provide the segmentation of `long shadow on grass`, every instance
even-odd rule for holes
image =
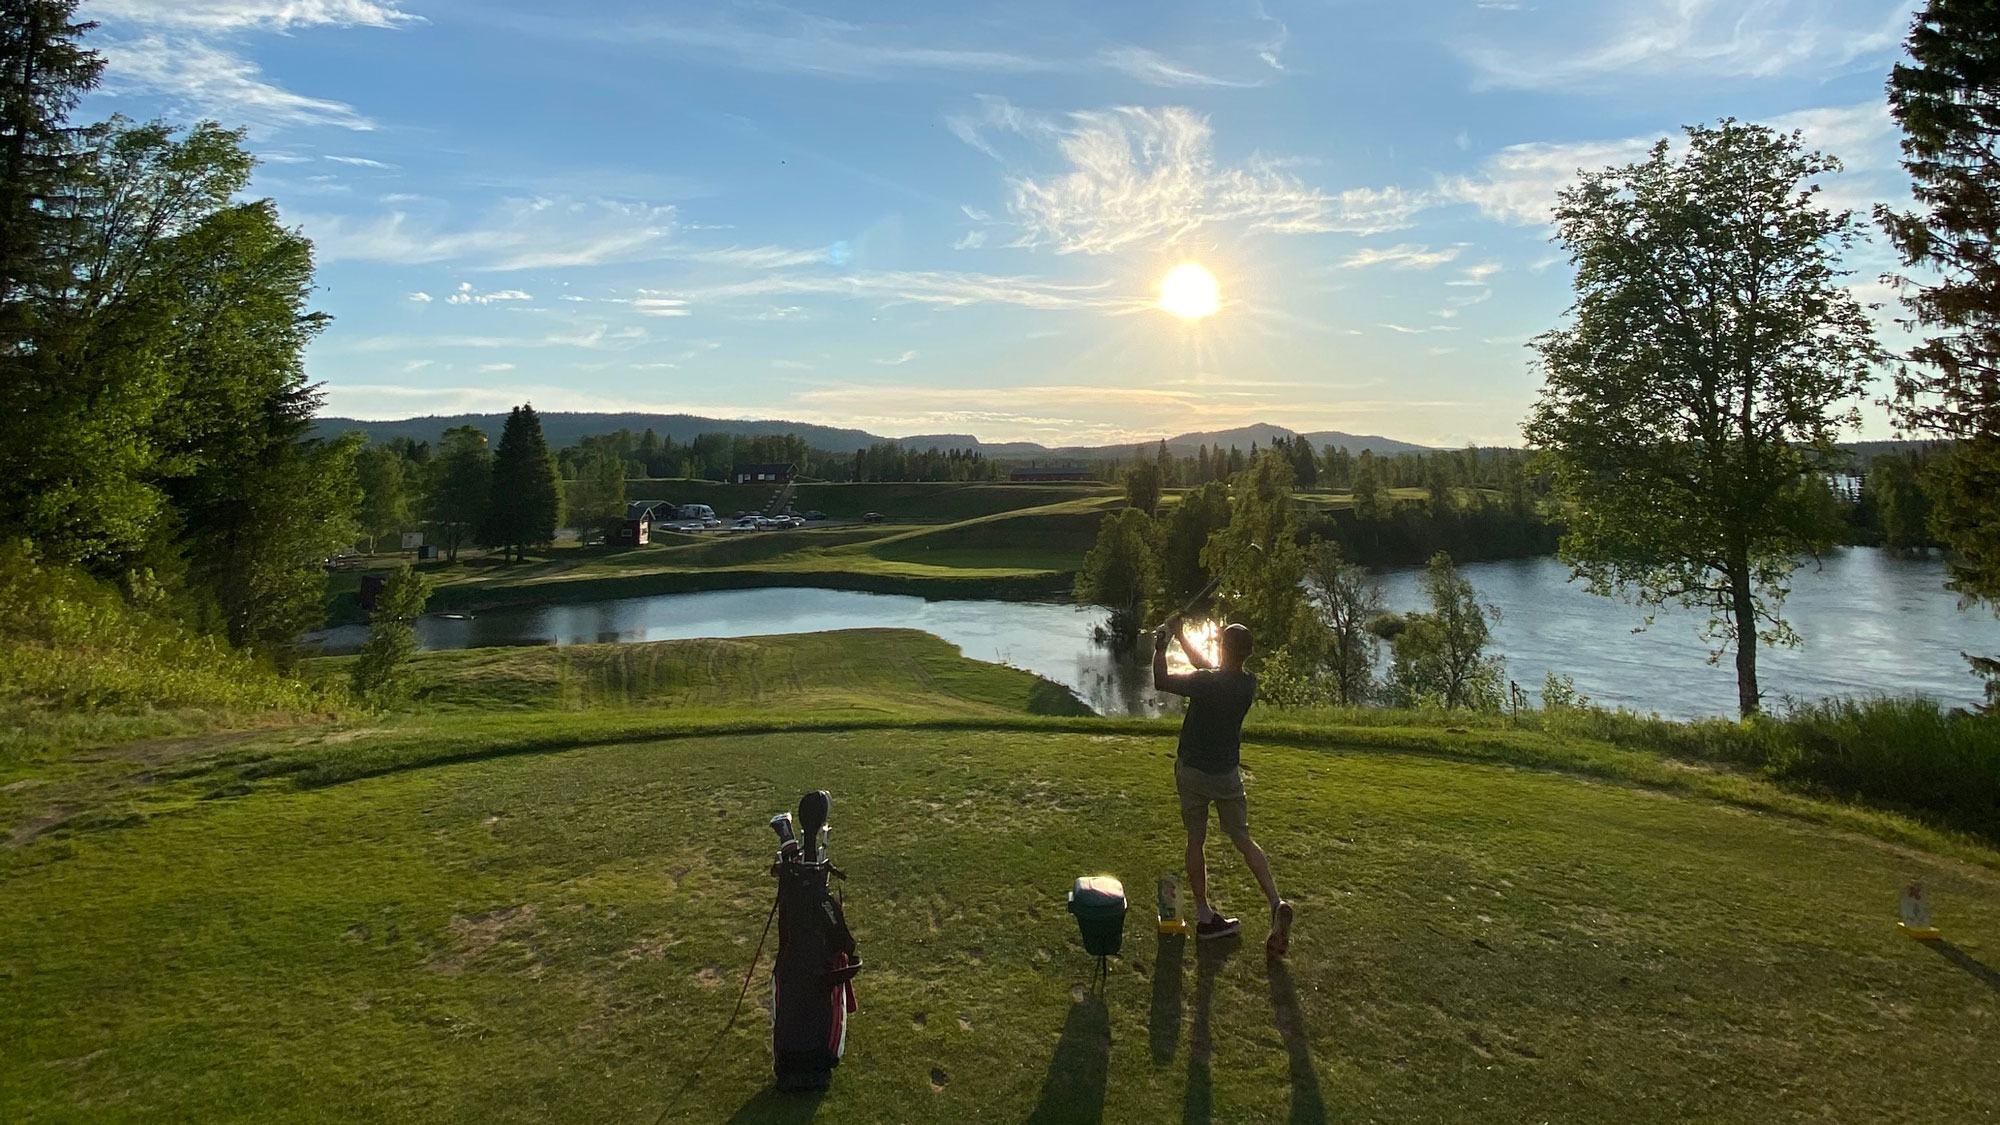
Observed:
[[[1311,1053],[1310,1041],[1293,979],[1285,962],[1278,958],[1267,958],[1267,971],[1276,1027],[1287,1050],[1291,1093],[1290,1124],[1295,1125],[1319,1125],[1326,1121],[1326,1111]]]
[[[1094,1125],[1102,1120],[1111,1043],[1108,1010],[1100,997],[1088,993],[1071,1005],[1036,1107],[1028,1119],[1028,1125]]]
[[[1233,936],[1197,943],[1197,966],[1193,1020],[1190,1032],[1189,1069],[1183,1108],[1183,1125],[1208,1125],[1213,1119],[1213,1096],[1211,1066],[1213,1047],[1211,1021],[1216,980],[1228,959],[1241,945],[1240,937]]]
[[[1183,961],[1186,939],[1184,934],[1158,934],[1149,1018],[1149,1040],[1154,1066],[1164,1066],[1172,1060],[1177,1050],[1183,1007]]]
[[[823,1092],[781,1092],[772,1087],[766,1087],[740,1108],[729,1120],[729,1125],[803,1125],[813,1119],[824,1096]]]
[[[2000,973],[1979,961],[1950,942],[1939,938],[1922,942],[1948,961],[1961,968],[1996,992],[2000,992]]]

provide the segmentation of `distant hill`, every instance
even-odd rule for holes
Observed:
[[[1139,444],[1154,444],[1160,439],[1103,446],[1048,447],[1032,442],[984,442],[969,434],[934,434],[892,438],[858,430],[782,420],[721,419],[683,414],[547,412],[540,415],[545,437],[553,449],[576,444],[585,435],[610,433],[624,428],[638,433],[650,428],[660,435],[684,443],[703,433],[726,432],[747,435],[796,434],[812,448],[842,452],[892,440],[914,449],[971,449],[1000,461],[1086,461],[1103,458],[1128,458]],[[1283,427],[1263,423],[1231,430],[1182,434],[1165,440],[1175,456],[1193,456],[1199,446],[1230,448],[1269,447],[1273,437],[1303,436],[1317,446],[1343,446],[1356,453],[1366,449],[1379,455],[1425,451],[1424,446],[1378,436],[1319,430],[1301,435]],[[464,425],[476,426],[497,440],[506,414],[464,414],[378,421],[328,417],[316,420],[316,432],[326,436],[359,429],[374,443],[399,438],[436,443],[445,430]]]
[[[858,449],[887,439],[864,431],[780,420],[717,419],[683,414],[544,412],[539,415],[547,444],[556,449],[575,444],[584,436],[629,429],[638,434],[651,427],[658,435],[685,443],[702,433],[726,432],[752,436],[795,433],[813,448],[840,451]],[[507,417],[506,413],[420,417],[400,420],[373,421],[331,417],[316,419],[316,433],[337,434],[355,430],[363,431],[373,443],[400,437],[436,443],[445,430],[466,425],[476,426],[496,441]]]

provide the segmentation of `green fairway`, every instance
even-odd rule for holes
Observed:
[[[973,513],[937,522],[898,522],[672,538],[642,547],[573,549],[555,552],[548,563],[513,567],[486,565],[437,568],[431,572],[441,581],[432,609],[484,608],[781,585],[826,587],[942,598],[1062,598],[1070,592],[1072,575],[1093,543],[1103,515],[1123,502],[1100,488],[1057,489],[998,485],[823,486],[828,489],[865,488],[916,496],[908,506],[927,513]],[[352,591],[342,591],[341,607],[352,604]]]
[[[821,1121],[1320,1121],[1990,1120],[1999,1114],[2000,886],[1993,853],[1966,844],[1968,862],[1756,807],[1758,784],[1517,732],[1316,728],[1266,716],[1246,747],[1254,826],[1300,916],[1292,958],[1268,967],[1255,888],[1218,837],[1209,848],[1221,902],[1245,917],[1243,948],[1200,951],[1155,941],[1151,883],[1180,864],[1167,725],[1053,717],[1027,675],[963,660],[922,634],[884,631],[814,637],[428,654],[420,663],[421,710],[363,723],[109,749],[46,768],[47,784],[0,792],[14,836],[0,864],[0,1119],[382,1120]],[[818,1104],[769,1096],[764,979],[700,1073],[694,1071],[733,1004],[770,904],[768,817],[816,786],[835,793],[832,842],[864,959],[848,1060]],[[1101,871],[1124,878],[1134,909],[1099,1006],[1062,894],[1076,875]],[[1894,929],[1897,890],[1914,879],[1930,887],[1950,948],[1907,942]],[[30,832],[53,787],[84,812]]]

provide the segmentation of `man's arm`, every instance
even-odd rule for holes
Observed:
[[[1212,670],[1215,666],[1205,655],[1197,644],[1192,643],[1186,635],[1184,621],[1177,616],[1170,622],[1191,665],[1200,670]]]
[[[1164,624],[1154,632],[1154,648],[1152,661],[1153,681],[1154,691],[1169,692],[1173,690],[1169,683],[1169,675],[1166,655],[1169,642],[1169,633],[1168,626]]]

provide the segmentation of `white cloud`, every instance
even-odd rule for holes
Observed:
[[[809,371],[816,369],[816,365],[809,362],[781,358],[770,360],[770,366],[775,369],[784,370]]]
[[[1388,248],[1363,248],[1338,263],[1338,268],[1365,268],[1379,265],[1398,270],[1427,270],[1450,263],[1460,255],[1461,247],[1449,247],[1433,251],[1427,246],[1412,244],[1399,244]]]
[[[1095,58],[1105,67],[1150,85],[1166,87],[1239,87],[1257,84],[1250,82],[1233,81],[1200,72],[1151,50],[1134,46],[1121,46],[1100,51]]]
[[[748,269],[773,269],[827,263],[830,253],[827,249],[802,250],[771,246],[677,251],[671,256],[681,260]]]
[[[1802,72],[1819,75],[1893,50],[1907,29],[1916,0],[1623,0],[1615,5],[1593,0],[1561,0],[1541,6],[1533,22],[1509,16],[1499,23],[1482,21],[1482,31],[1459,48],[1485,87],[1577,90],[1628,89],[1638,80],[1763,79]]]
[[[1448,286],[1461,287],[1486,286],[1490,277],[1504,270],[1500,263],[1488,261],[1469,266],[1462,271],[1459,277],[1445,283]]]
[[[887,366],[898,366],[906,364],[918,357],[919,353],[914,350],[905,350],[895,357],[889,358],[878,358],[873,361],[876,365]]]
[[[681,297],[698,303],[785,294],[814,294],[896,303],[912,303],[954,307],[982,304],[1005,304],[1045,310],[1091,309],[1118,312],[1136,311],[1152,307],[1149,300],[1111,295],[1109,283],[1074,284],[1053,282],[1038,278],[945,271],[884,271],[843,274],[774,274],[761,278],[676,291]]]
[[[660,297],[648,295],[633,299],[630,303],[634,309],[642,315],[657,317],[681,317],[690,315],[686,299]]]
[[[1476,205],[1487,218],[1519,225],[1537,225],[1549,222],[1558,191],[1575,183],[1579,173],[1638,162],[1663,136],[1680,145],[1682,135],[1678,129],[1670,133],[1608,141],[1521,144],[1507,147],[1487,159],[1474,175],[1449,178],[1438,187],[1440,198]],[[1822,202],[1830,206],[1859,208],[1895,193],[1889,189],[1897,176],[1895,128],[1884,103],[1874,100],[1851,106],[1811,108],[1772,118],[1763,123],[1786,132],[1799,131],[1806,146],[1841,158],[1847,170],[1824,183]]]
[[[969,230],[962,237],[953,243],[952,248],[958,250],[978,249],[984,246],[988,236],[986,231],[980,230]]]
[[[483,373],[493,373],[514,370],[516,365],[510,362],[480,364],[476,369]]]
[[[431,303],[433,299],[429,292],[417,291],[407,295],[406,299],[414,303],[424,304]]]
[[[319,25],[389,28],[416,21],[420,18],[400,10],[398,0],[89,0],[86,16],[106,21],[213,31],[267,30],[280,31]]]
[[[394,170],[397,166],[368,158],[339,155],[328,155],[323,158],[328,161],[354,166],[386,170]]]
[[[400,210],[372,218],[306,215],[300,219],[323,261],[361,260],[406,265],[461,261],[472,268],[505,271],[652,260],[666,256],[667,242],[674,229],[674,208],[609,201],[538,197],[502,201],[469,225],[449,225],[441,208],[423,216]]]
[[[1207,119],[1183,107],[1132,107],[1077,113],[1056,121],[1022,111],[1001,99],[984,99],[982,120],[955,119],[952,130],[988,152],[996,151],[986,131],[1011,132],[1043,146],[1053,146],[1071,170],[1043,178],[1023,176],[1010,179],[1008,209],[1020,232],[1013,246],[1051,248],[1060,253],[1101,254],[1143,244],[1171,244],[1211,225],[1232,225],[1247,232],[1308,233],[1328,232],[1375,233],[1405,226],[1422,202],[1395,189],[1357,189],[1332,195],[1307,185],[1269,161],[1255,160],[1233,167],[1219,166],[1213,154],[1213,131]]]
[[[289,127],[330,126],[363,131],[374,128],[370,120],[346,103],[298,95],[265,81],[255,63],[198,39],[150,36],[135,40],[97,45],[106,60],[106,90],[135,89],[164,96],[202,114],[244,123],[258,134]]]
[[[749,10],[758,22],[722,20],[699,21],[680,15],[635,23],[605,25],[593,34],[618,43],[663,44],[751,70],[770,73],[796,73],[864,81],[884,81],[918,71],[1003,74],[1113,73],[1156,87],[1242,86],[1257,83],[1216,76],[1155,49],[1134,45],[1115,45],[1088,52],[1034,54],[985,46],[942,45],[913,41],[906,22],[863,25],[766,4]],[[1208,52],[1258,58],[1269,68],[1280,69],[1275,52],[1283,41],[1282,24],[1277,39],[1205,45]]]
[[[533,299],[531,295],[518,289],[508,289],[486,292],[476,291],[470,283],[461,283],[455,292],[446,298],[447,303],[453,305],[464,305],[471,304],[486,305],[503,302],[526,301]]]

